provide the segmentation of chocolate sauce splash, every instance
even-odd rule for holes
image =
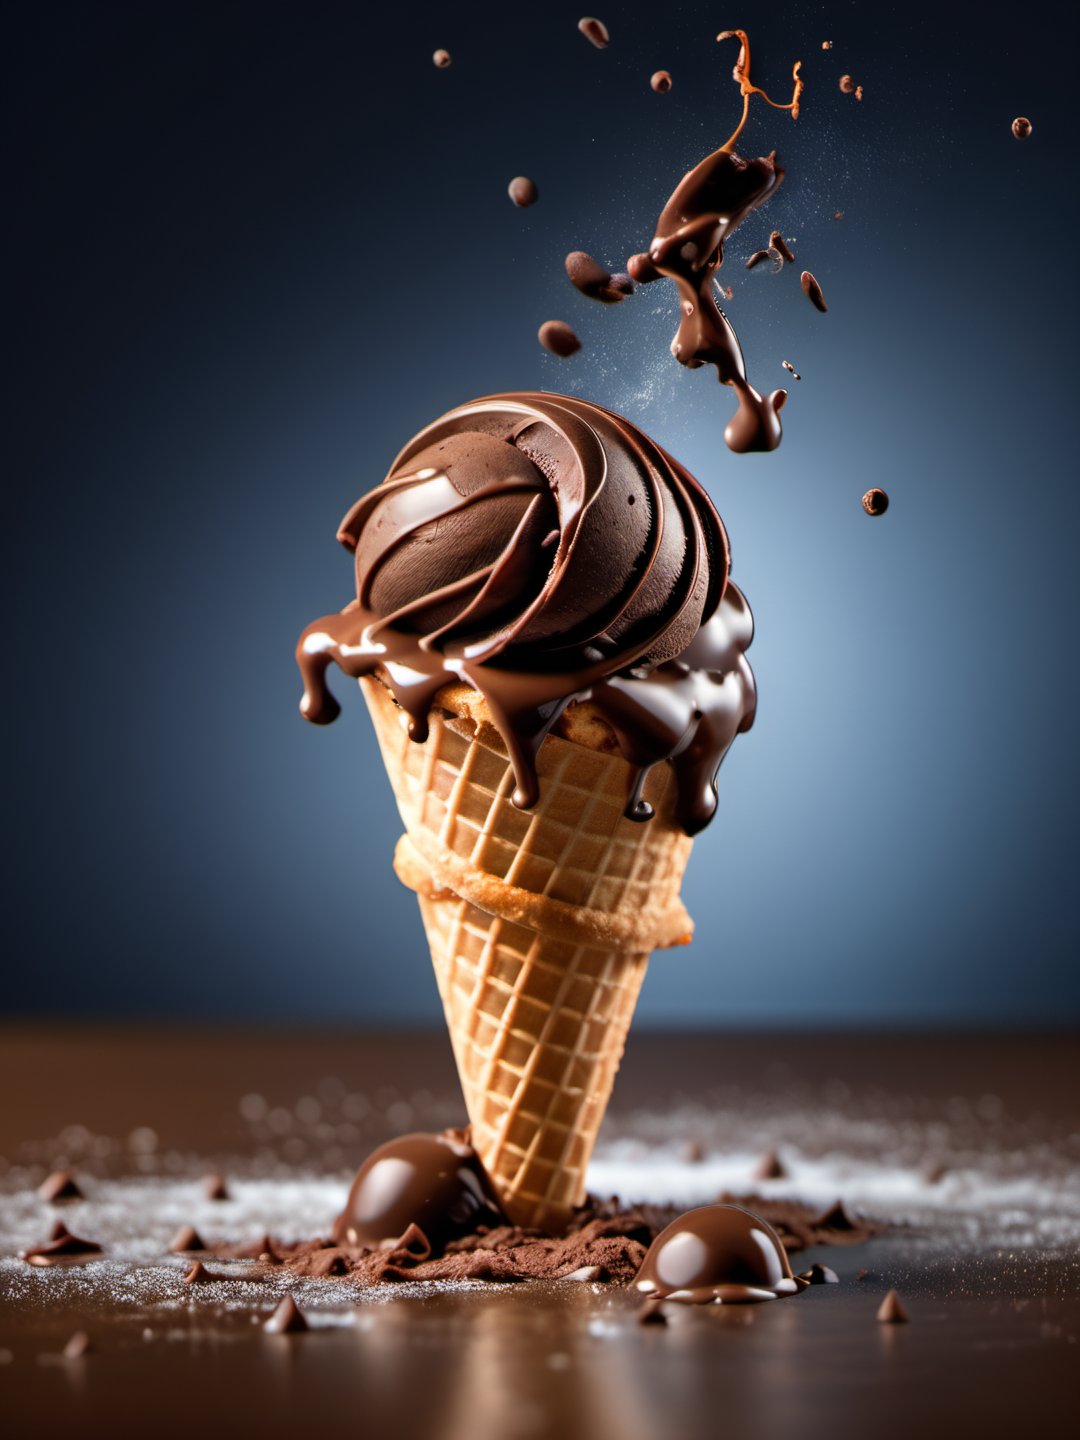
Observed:
[[[691,1210],[670,1224],[652,1243],[635,1281],[636,1288],[652,1298],[696,1304],[737,1304],[756,1303],[798,1293],[810,1283],[809,1278],[793,1276],[787,1253],[778,1236],[764,1220],[738,1205],[718,1204]]]
[[[678,782],[676,821],[691,835],[705,827],[716,809],[715,774],[734,737],[753,723],[756,687],[745,654],[753,634],[753,619],[741,593],[728,580],[727,534],[708,496],[691,474],[626,419],[581,399],[528,392],[488,397],[453,410],[415,437],[395,461],[387,480],[352,507],[337,537],[356,554],[357,600],[343,611],[308,625],[296,650],[305,688],[301,711],[312,723],[329,723],[340,711],[324,679],[331,662],[353,678],[377,674],[410,717],[410,736],[421,743],[428,733],[428,714],[442,686],[463,681],[484,696],[516,772],[515,806],[528,809],[539,799],[536,754],[568,705],[589,699],[608,723],[635,772],[626,814],[648,820],[640,792],[650,767],[670,760]]]
[[[793,66],[794,96],[790,105],[778,105],[750,82],[750,53],[747,35],[742,31],[724,31],[717,39],[737,38],[741,46],[733,74],[743,97],[743,118],[729,141],[684,175],[659,216],[648,256],[655,274],[675,281],[680,297],[680,325],[671,347],[674,358],[689,369],[714,364],[719,381],[735,391],[739,409],[724,431],[725,444],[734,452],[771,451],[779,445],[782,434],[779,413],[788,395],[781,389],[763,397],[749,382],[739,340],[718,301],[713,279],[724,259],[724,244],[741,222],[773,192],[784,175],[774,155],[749,161],[735,153],[734,145],[746,122],[751,96],[760,94],[773,108],[786,109],[797,119],[802,86],[799,61]],[[636,256],[628,266],[631,276],[646,284],[646,275],[635,273]]]

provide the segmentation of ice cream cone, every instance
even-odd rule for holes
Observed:
[[[649,957],[655,947],[687,942],[692,926],[678,895],[692,841],[673,822],[674,780],[667,764],[651,772],[645,794],[656,814],[644,825],[624,818],[632,771],[615,747],[611,730],[586,706],[575,707],[567,738],[549,735],[539,754],[540,800],[526,812],[512,805],[514,777],[504,744],[481,696],[463,685],[441,691],[424,744],[409,739],[406,716],[378,679],[360,680],[406,830],[395,853],[396,873],[418,896],[478,1154],[513,1222],[557,1229],[584,1198],[586,1169],[611,1092]]]

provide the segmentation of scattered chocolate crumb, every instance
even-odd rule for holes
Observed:
[[[220,1174],[213,1173],[205,1176],[202,1183],[205,1198],[212,1201],[226,1201],[231,1199],[225,1180]]]
[[[670,73],[665,70],[658,70],[651,76],[650,85],[653,91],[659,94],[667,93],[672,87],[672,79]]]
[[[815,1227],[822,1230],[846,1232],[857,1230],[859,1227],[846,1210],[841,1200],[838,1200],[812,1222]]]
[[[285,1296],[277,1307],[270,1318],[265,1322],[263,1328],[268,1334],[293,1334],[308,1331],[308,1322],[291,1296]]]
[[[642,1326],[666,1326],[669,1321],[657,1302],[646,1303],[639,1313],[637,1323]]]
[[[769,1151],[762,1156],[754,1170],[752,1178],[759,1181],[786,1178],[788,1173],[779,1156],[775,1151]]]
[[[809,1285],[827,1285],[839,1283],[839,1278],[836,1272],[829,1267],[816,1262],[805,1274],[804,1278],[808,1279]]]
[[[821,42],[821,48],[824,52],[824,50],[829,50],[833,48],[833,43],[830,39],[825,41]]]
[[[68,1171],[59,1170],[52,1173],[38,1188],[37,1192],[41,1199],[49,1203],[54,1203],[85,1198],[84,1193]]]
[[[182,1283],[186,1285],[193,1285],[213,1282],[224,1277],[208,1271],[201,1261],[195,1261],[190,1267],[183,1277]]]
[[[889,1324],[907,1323],[910,1318],[894,1289],[889,1289],[877,1312],[878,1323]]]
[[[191,1251],[207,1250],[207,1247],[196,1229],[190,1225],[185,1225],[179,1228],[170,1242],[168,1248],[171,1253],[185,1253]]]
[[[769,249],[761,249],[750,256],[745,263],[745,268],[749,270],[756,268],[756,266],[773,258]]]
[[[578,22],[578,29],[596,48],[605,49],[611,39],[607,28],[602,21],[594,17],[583,17]]]
[[[536,203],[539,196],[538,188],[532,180],[525,176],[517,176],[512,179],[508,186],[508,194],[514,205],[520,208],[526,208]]]
[[[782,365],[793,377],[797,381],[801,381],[801,375],[796,371],[791,363],[786,360],[782,360]]]
[[[685,1142],[680,1152],[680,1160],[687,1164],[699,1164],[705,1159],[705,1150],[700,1140],[691,1139]]]
[[[63,1233],[23,1252],[22,1257],[26,1262],[36,1266],[45,1267],[73,1258],[102,1254],[102,1247],[97,1243],[71,1234],[65,1227]]]
[[[811,272],[803,271],[801,277],[801,285],[804,292],[814,306],[822,313],[826,313],[828,308],[819,284]]]
[[[870,516],[877,517],[884,514],[889,506],[889,498],[886,492],[876,487],[869,490],[863,495],[861,503],[864,510]]]
[[[87,1332],[83,1331],[76,1331],[67,1342],[62,1353],[65,1359],[77,1359],[84,1356],[94,1348]]]
[[[854,98],[860,102],[863,100],[863,87],[859,84],[854,91]]]
[[[567,358],[581,350],[581,341],[571,327],[563,321],[551,320],[543,323],[538,330],[538,340],[542,347],[560,358]]]
[[[839,88],[843,94],[850,94],[854,93],[856,87],[853,78],[850,74],[843,74],[839,80]]]
[[[452,57],[448,51],[440,48],[435,51],[432,56],[433,64],[438,68],[448,68],[452,62]]]
[[[834,221],[841,221],[843,218],[843,212],[839,210],[836,210],[833,215]]]
[[[1029,138],[1032,133],[1033,128],[1032,123],[1027,117],[1020,116],[1013,120],[1011,126],[1011,130],[1014,137],[1019,140],[1023,140]]]
[[[794,264],[795,256],[789,248],[780,231],[775,229],[770,233],[769,247],[777,251],[785,262]]]

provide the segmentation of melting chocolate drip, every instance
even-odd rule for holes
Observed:
[[[397,459],[386,482],[357,503],[343,521],[338,538],[356,553],[357,602],[306,627],[296,653],[306,688],[300,711],[314,723],[329,723],[340,711],[324,679],[330,662],[354,678],[377,673],[409,716],[412,739],[425,740],[430,709],[443,685],[462,681],[484,696],[516,772],[515,805],[526,809],[539,799],[536,760],[541,744],[571,701],[591,700],[611,727],[636,774],[626,811],[634,819],[650,818],[640,794],[649,768],[671,761],[678,781],[677,820],[690,835],[704,828],[716,809],[716,771],[736,734],[751,727],[755,706],[755,683],[745,656],[754,628],[742,594],[728,582],[728,545],[720,517],[694,478],[626,419],[580,399],[528,393],[490,397],[454,410],[416,437]]]
[[[691,1210],[670,1224],[651,1245],[635,1281],[636,1288],[655,1299],[666,1299],[698,1304],[723,1303],[755,1303],[798,1293],[810,1283],[806,1278],[794,1276],[782,1242],[766,1222],[738,1205],[718,1204]]]

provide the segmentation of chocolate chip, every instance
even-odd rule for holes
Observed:
[[[653,91],[659,94],[667,93],[672,87],[672,79],[670,73],[665,70],[658,70],[651,76],[650,85]]]
[[[86,1240],[70,1233],[65,1227],[62,1234],[57,1234],[54,1226],[54,1238],[23,1252],[22,1257],[26,1262],[39,1267],[47,1267],[67,1259],[89,1256],[102,1253],[102,1247],[96,1242]]]
[[[291,1296],[285,1296],[270,1317],[264,1324],[264,1331],[273,1334],[294,1334],[308,1330],[308,1323]]]
[[[602,21],[594,17],[582,17],[578,23],[578,29],[596,48],[605,49],[609,43],[610,37],[607,28]]]
[[[225,1180],[220,1174],[213,1173],[204,1177],[202,1184],[205,1198],[212,1201],[226,1201],[231,1199]]]
[[[840,1231],[853,1231],[859,1228],[848,1214],[841,1200],[837,1200],[833,1205],[810,1223],[817,1229]]]
[[[186,1285],[194,1285],[212,1282],[223,1277],[214,1274],[207,1270],[201,1261],[195,1261],[184,1275],[182,1283]]]
[[[683,1144],[680,1153],[680,1160],[687,1164],[699,1164],[705,1159],[705,1150],[700,1140],[690,1139]]]
[[[810,1285],[830,1285],[839,1283],[839,1278],[835,1271],[829,1267],[816,1262],[804,1275]]]
[[[910,1318],[894,1289],[890,1289],[879,1307],[876,1317],[879,1323],[888,1324],[896,1324],[907,1323]]]
[[[614,284],[612,275],[587,252],[573,251],[566,256],[564,266],[567,276],[578,291],[588,298],[605,303],[619,303],[625,298],[629,291]],[[627,275],[627,281],[632,285]]]
[[[853,78],[850,74],[843,74],[839,80],[839,88],[843,94],[850,94],[854,92],[856,87]]]
[[[434,65],[438,68],[448,68],[452,62],[452,57],[448,51],[440,48],[435,51],[432,57]]]
[[[868,515],[876,517],[883,515],[889,507],[889,498],[886,492],[876,487],[869,490],[863,495],[861,503],[864,510]]]
[[[562,358],[567,358],[581,350],[581,341],[571,327],[563,321],[551,320],[541,324],[538,333],[539,344],[551,353]]]
[[[769,1151],[762,1156],[754,1170],[752,1178],[759,1181],[786,1178],[788,1173],[776,1151]]]
[[[817,309],[824,314],[828,308],[819,284],[811,272],[803,271],[801,277],[801,284],[803,291]]]
[[[514,204],[520,208],[526,208],[536,203],[539,194],[537,186],[530,178],[523,176],[517,176],[512,179],[508,186],[508,194]]]
[[[1021,116],[1014,119],[1011,125],[1011,130],[1014,137],[1019,140],[1023,140],[1029,138],[1033,129],[1032,122],[1026,117]]]
[[[637,1324],[644,1326],[654,1325],[659,1326],[664,1326],[668,1324],[667,1318],[660,1307],[659,1303],[652,1302],[646,1304],[639,1313]]]
[[[38,1196],[49,1203],[54,1203],[85,1198],[83,1192],[68,1171],[54,1171],[38,1188]]]
[[[184,1225],[177,1231],[170,1242],[168,1248],[171,1253],[182,1253],[205,1250],[207,1247],[196,1229],[190,1225]]]

